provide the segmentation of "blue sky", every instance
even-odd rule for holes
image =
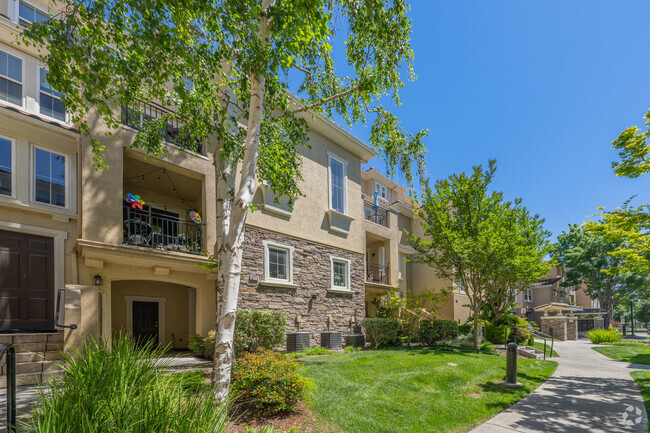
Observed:
[[[613,209],[634,194],[639,194],[635,203],[650,202],[650,175],[637,179],[616,178],[609,167],[616,154],[609,145],[623,129],[633,125],[644,126],[642,117],[650,107],[650,58],[648,54],[650,2],[645,0],[607,1],[565,0],[529,1],[411,0],[413,23],[412,47],[415,53],[415,69],[418,79],[407,84],[401,93],[403,105],[394,109],[408,130],[429,129],[427,167],[432,180],[445,177],[452,173],[470,170],[473,165],[484,164],[492,157],[498,160],[498,168],[494,188],[503,191],[507,198],[522,197],[527,208],[547,219],[546,227],[556,236],[571,222],[580,223],[600,205]],[[359,125],[351,130],[360,139],[367,140],[369,129]],[[368,165],[383,168],[382,162],[377,158]]]

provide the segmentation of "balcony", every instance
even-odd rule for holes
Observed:
[[[388,211],[379,207],[377,209],[373,209],[373,203],[368,201],[364,200],[364,218],[367,220],[385,227],[388,227]]]
[[[204,224],[198,224],[191,220],[182,219],[172,213],[144,206],[143,209],[133,208],[129,205],[125,204],[123,208],[124,219],[123,224],[123,243],[125,244],[200,255],[203,251],[203,240]]]
[[[366,282],[388,285],[390,284],[389,267],[383,265],[372,263],[366,263]]]
[[[163,107],[153,103],[138,102],[135,106],[126,106],[122,107],[121,118],[122,123],[137,130],[145,123],[157,120],[166,117],[166,122],[161,133],[164,140],[177,146],[184,149],[193,150],[200,154],[203,154],[203,147],[199,139],[187,135],[183,136],[180,135],[180,128],[183,123],[180,119],[173,115],[173,112]]]

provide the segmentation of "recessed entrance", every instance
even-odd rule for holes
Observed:
[[[132,304],[132,315],[133,337],[138,345],[143,345],[151,341],[155,347],[159,344],[159,309],[158,302],[134,301]]]

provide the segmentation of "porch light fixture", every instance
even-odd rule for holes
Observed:
[[[98,274],[96,274],[93,279],[93,281],[94,285],[99,286],[100,286],[103,284],[103,280],[101,276]]]

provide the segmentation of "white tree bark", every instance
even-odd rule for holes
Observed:
[[[218,242],[217,261],[218,265],[217,296],[218,301],[215,343],[212,377],[213,392],[216,400],[222,403],[229,393],[232,365],[234,358],[234,332],[236,313],[238,300],[246,216],[256,188],[256,167],[258,159],[261,124],[263,112],[265,85],[265,76],[259,73],[251,73],[250,78],[251,82],[247,134],[244,144],[244,154],[239,188],[235,196],[234,173],[231,166],[228,175],[218,181],[224,185],[217,185],[220,214],[220,220],[218,226]],[[261,15],[258,33],[261,43],[265,45],[270,37],[269,18],[266,11]],[[264,0],[263,5],[265,11],[273,4],[275,0]]]

